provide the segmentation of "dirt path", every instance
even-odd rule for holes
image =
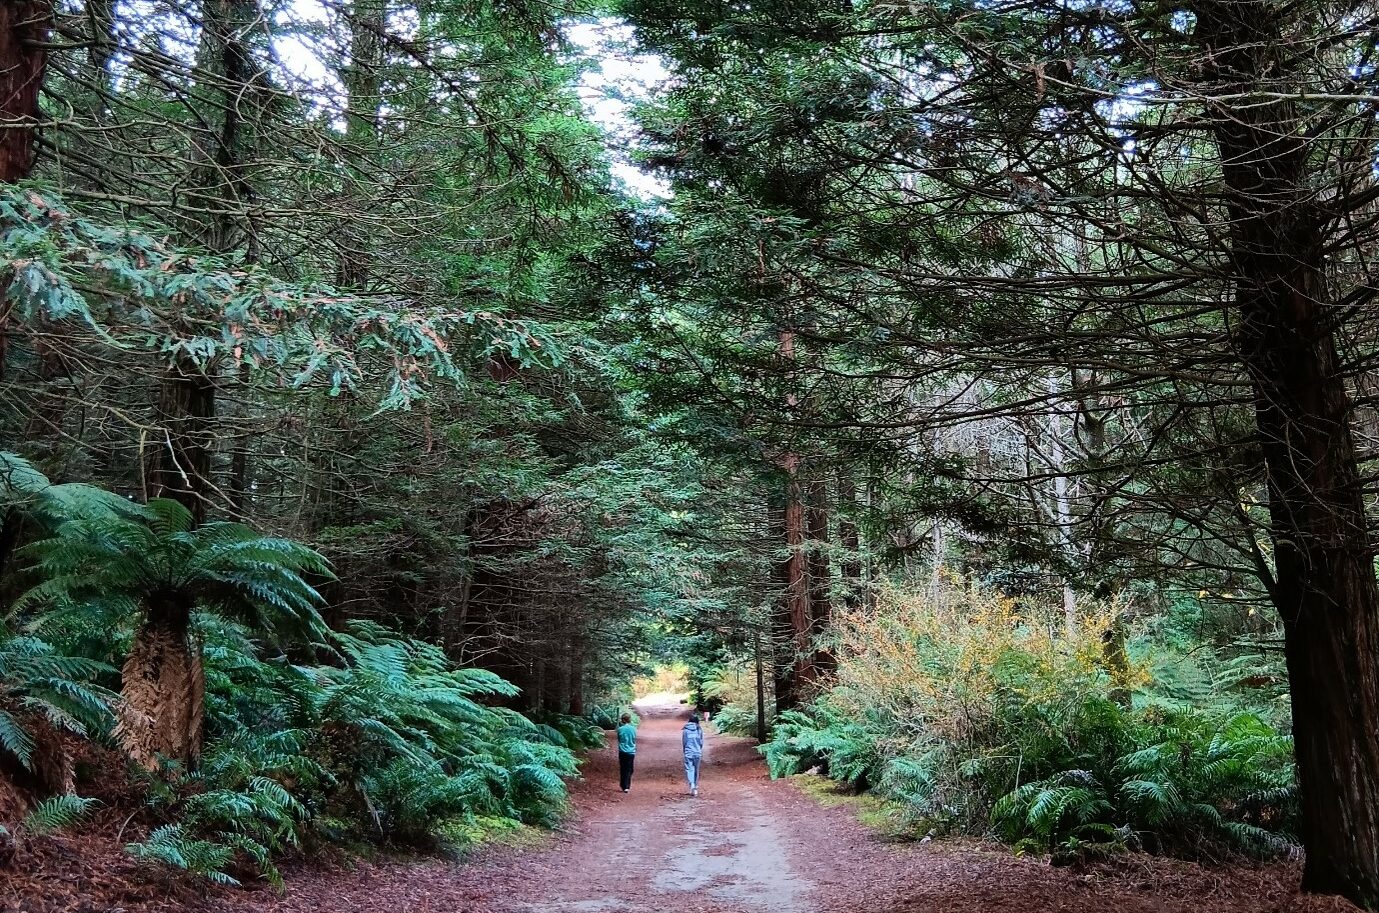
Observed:
[[[739,909],[769,913],[804,913],[814,884],[790,853],[790,825],[768,806],[759,756],[749,741],[708,733],[699,797],[690,797],[683,773],[680,736],[685,711],[678,702],[654,701],[639,703],[638,751],[631,793],[618,793],[616,755],[611,749],[593,755],[574,797],[583,812],[566,844],[567,856],[530,859],[551,877],[526,880],[493,908],[498,913],[535,910],[580,913],[622,913],[626,911],[691,911]]]
[[[341,868],[297,867],[287,873],[287,890],[217,888],[141,866],[122,851],[118,833],[44,838],[22,869],[0,873],[0,913],[521,913],[1146,913],[1355,913],[1355,908],[1333,898],[1300,898],[1296,863],[1261,866],[1204,866],[1131,854],[1085,870],[1052,867],[1042,858],[1019,858],[1005,848],[970,841],[890,842],[857,821],[850,802],[826,808],[790,780],[771,782],[753,743],[710,733],[699,798],[688,797],[679,755],[680,704],[643,705],[636,776],[630,795],[619,792],[615,748],[593,752],[571,790],[573,813],[563,830],[524,848],[492,845],[467,861],[346,862]]]
[[[1040,859],[1015,857],[1006,849],[950,842],[891,844],[858,823],[847,807],[824,808],[788,781],[771,782],[751,742],[710,734],[699,798],[688,797],[679,758],[680,705],[643,705],[634,788],[626,796],[618,790],[616,753],[611,747],[594,753],[571,792],[576,814],[563,832],[535,849],[492,848],[467,863],[386,864],[344,872],[296,873],[286,896],[237,894],[213,905],[218,913],[244,913],[250,908],[281,913],[776,913],[1261,913],[1328,913],[1355,909],[1334,899],[1298,897],[1296,866],[1220,868],[1134,856],[1086,872],[1052,867]]]

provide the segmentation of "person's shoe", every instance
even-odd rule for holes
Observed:
[[[691,791],[691,795],[694,797],[697,797],[698,793],[697,787],[693,787]]]
[[[623,788],[622,791],[624,793],[629,793],[630,790],[627,788]]]

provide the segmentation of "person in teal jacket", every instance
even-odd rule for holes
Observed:
[[[636,749],[636,726],[632,723],[630,714],[622,714],[621,723],[617,730],[620,777],[621,790],[625,793],[629,792],[632,779]]]

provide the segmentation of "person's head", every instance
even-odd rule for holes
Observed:
[[[629,724],[631,721],[631,716],[627,713],[622,714],[620,719],[622,724]]]
[[[700,713],[696,711],[692,711],[689,716],[689,721],[695,724],[699,724],[701,719]]]

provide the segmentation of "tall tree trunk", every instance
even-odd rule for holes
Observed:
[[[570,669],[570,681],[568,713],[573,716],[583,716],[585,712],[584,685],[584,672],[586,659],[587,643],[583,634],[579,634],[573,639],[571,652]]]
[[[232,514],[244,520],[253,514],[252,501],[254,486],[251,476],[251,458],[258,436],[255,432],[252,396],[252,375],[248,365],[241,365],[237,370],[234,385],[239,394],[238,401],[232,409],[239,427],[230,440],[231,449],[226,488],[227,495]]]
[[[46,74],[47,52],[43,45],[48,39],[53,17],[52,4],[45,0],[8,0],[0,5],[0,182],[12,183],[30,176],[35,160],[35,136],[39,113],[39,94]]]
[[[797,706],[798,702],[793,685],[794,658],[790,592],[791,563],[788,557],[773,563],[772,570],[773,597],[770,616],[770,652],[775,710],[779,713]],[[785,539],[785,517],[784,502],[768,504],[769,542],[779,546]]]
[[[33,43],[46,40],[52,21],[52,5],[45,0],[34,3],[0,3],[0,182],[13,183],[27,177],[33,169],[33,133],[39,118],[39,96],[48,62],[47,51]],[[6,511],[0,534],[0,572],[5,571],[18,543],[23,519],[18,510]],[[0,378],[6,369],[11,302],[0,303]]]
[[[212,380],[186,356],[179,356],[167,371],[160,387],[157,407],[158,423],[164,434],[163,439],[156,441],[148,471],[147,487],[150,497],[167,497],[178,501],[188,508],[199,523],[205,519],[210,498],[210,479],[213,436],[212,422],[215,410],[215,390]]]
[[[567,648],[555,660],[556,668],[550,676],[549,698],[546,705],[553,713],[567,713],[570,701],[572,677],[573,673],[573,652]]]
[[[206,147],[200,150],[200,164],[193,170],[190,195],[212,215],[197,220],[205,247],[223,254],[243,247],[250,260],[258,260],[257,242],[246,215],[255,195],[249,176],[251,162],[249,153],[262,126],[262,82],[266,78],[257,65],[249,46],[250,33],[260,21],[259,0],[202,0],[203,29],[197,56],[207,128],[203,134]]]
[[[116,738],[133,761],[148,770],[158,770],[160,756],[194,767],[199,759],[202,745],[205,683],[201,655],[190,639],[190,605],[164,599],[149,605],[123,669]]]
[[[1256,419],[1267,473],[1275,571],[1272,595],[1284,622],[1302,815],[1300,834],[1306,853],[1303,886],[1308,891],[1341,894],[1370,909],[1379,909],[1379,608],[1379,594],[1350,418],[1351,405],[1336,348],[1333,304],[1325,277],[1324,214],[1319,210],[1304,121],[1289,94],[1302,84],[1292,68],[1306,65],[1309,55],[1295,53],[1287,37],[1303,26],[1286,18],[1307,14],[1262,0],[1211,0],[1197,7],[1197,36],[1206,51],[1208,90],[1232,97],[1217,106],[1213,124],[1227,190],[1235,271],[1236,343],[1253,384]]]
[[[446,654],[462,662],[463,658],[462,652],[457,655],[456,648],[463,646],[473,587],[474,567],[473,530],[478,519],[479,507],[475,505],[465,510],[459,535],[463,537],[462,576],[460,591],[455,601],[448,607],[441,624],[441,644]]]
[[[798,705],[804,689],[814,677],[810,593],[806,541],[807,529],[806,514],[799,477],[799,458],[793,454],[788,454],[779,461],[785,473],[785,496],[779,532],[783,540],[785,555],[777,566],[777,579],[783,590],[780,596],[779,625],[782,634],[784,653],[777,665],[777,709],[787,709]]]
[[[346,92],[346,154],[355,172],[354,179],[362,184],[372,179],[361,167],[377,149],[383,78],[384,44],[387,22],[387,0],[353,0],[348,18],[350,30],[349,62],[339,73]],[[336,281],[343,288],[364,288],[373,274],[372,245],[369,240],[367,203],[360,200],[360,211],[342,219],[335,237],[337,272]]]
[[[826,482],[817,479],[808,484],[806,523],[808,538],[807,567],[809,598],[809,624],[813,649],[812,653],[813,675],[829,673],[834,669],[834,658],[831,652],[819,646],[820,640],[826,633],[832,619],[832,577],[828,551],[831,543],[828,510],[828,487]]]
[[[1065,441],[1069,429],[1061,413],[1061,391],[1058,379],[1051,375],[1046,382],[1050,397],[1049,456],[1050,470],[1053,475],[1053,511],[1056,525],[1055,532],[1058,548],[1066,565],[1071,568],[1077,565],[1077,553],[1072,531],[1073,518],[1069,490]],[[1070,640],[1078,631],[1077,596],[1066,570],[1062,580],[1062,592],[1065,634]]]
[[[5,509],[0,525],[0,616],[7,613],[11,595],[10,588],[16,581],[11,580],[9,573],[11,561],[19,544],[24,524],[24,513],[17,508],[12,507]],[[18,596],[20,591],[16,590],[13,595]]]
[[[112,75],[110,66],[118,47],[115,29],[117,22],[116,0],[85,0],[85,39],[88,43],[87,54],[87,67],[79,105],[85,109],[85,115],[91,124],[105,124],[112,91]],[[102,152],[109,153],[109,141],[104,139]]]
[[[546,705],[546,690],[547,668],[546,658],[542,655],[538,655],[532,660],[531,669],[531,683],[526,693],[528,710],[537,713],[544,712]]]
[[[65,417],[67,413],[67,401],[60,389],[65,378],[71,384],[71,374],[60,351],[48,341],[48,334],[44,331],[53,328],[49,322],[44,320],[33,335],[39,385],[30,398],[30,411],[25,430],[25,438],[31,442],[48,441],[55,445],[60,441]]]
[[[767,725],[766,694],[764,664],[761,645],[761,631],[754,631],[753,642],[755,665],[756,691],[756,719],[755,732],[758,742],[764,744],[767,739]]]
[[[253,232],[243,229],[243,211],[254,196],[247,177],[245,144],[257,125],[253,116],[260,74],[248,48],[248,31],[258,20],[258,0],[204,0],[202,7],[203,28],[197,63],[210,90],[207,101],[210,145],[193,177],[191,195],[213,214],[199,223],[206,247],[219,253],[227,253],[244,243],[249,260],[258,259]],[[215,440],[216,383],[207,366],[178,354],[161,379],[158,401],[158,423],[166,437],[157,444],[149,477],[150,495],[172,497],[187,506],[200,524],[212,500],[211,463]]]
[[[859,529],[854,512],[857,505],[856,487],[849,472],[844,468],[838,474],[838,500],[840,505],[838,524],[839,544],[843,552],[840,567],[843,589],[843,604],[849,611],[861,607],[863,587]]]

